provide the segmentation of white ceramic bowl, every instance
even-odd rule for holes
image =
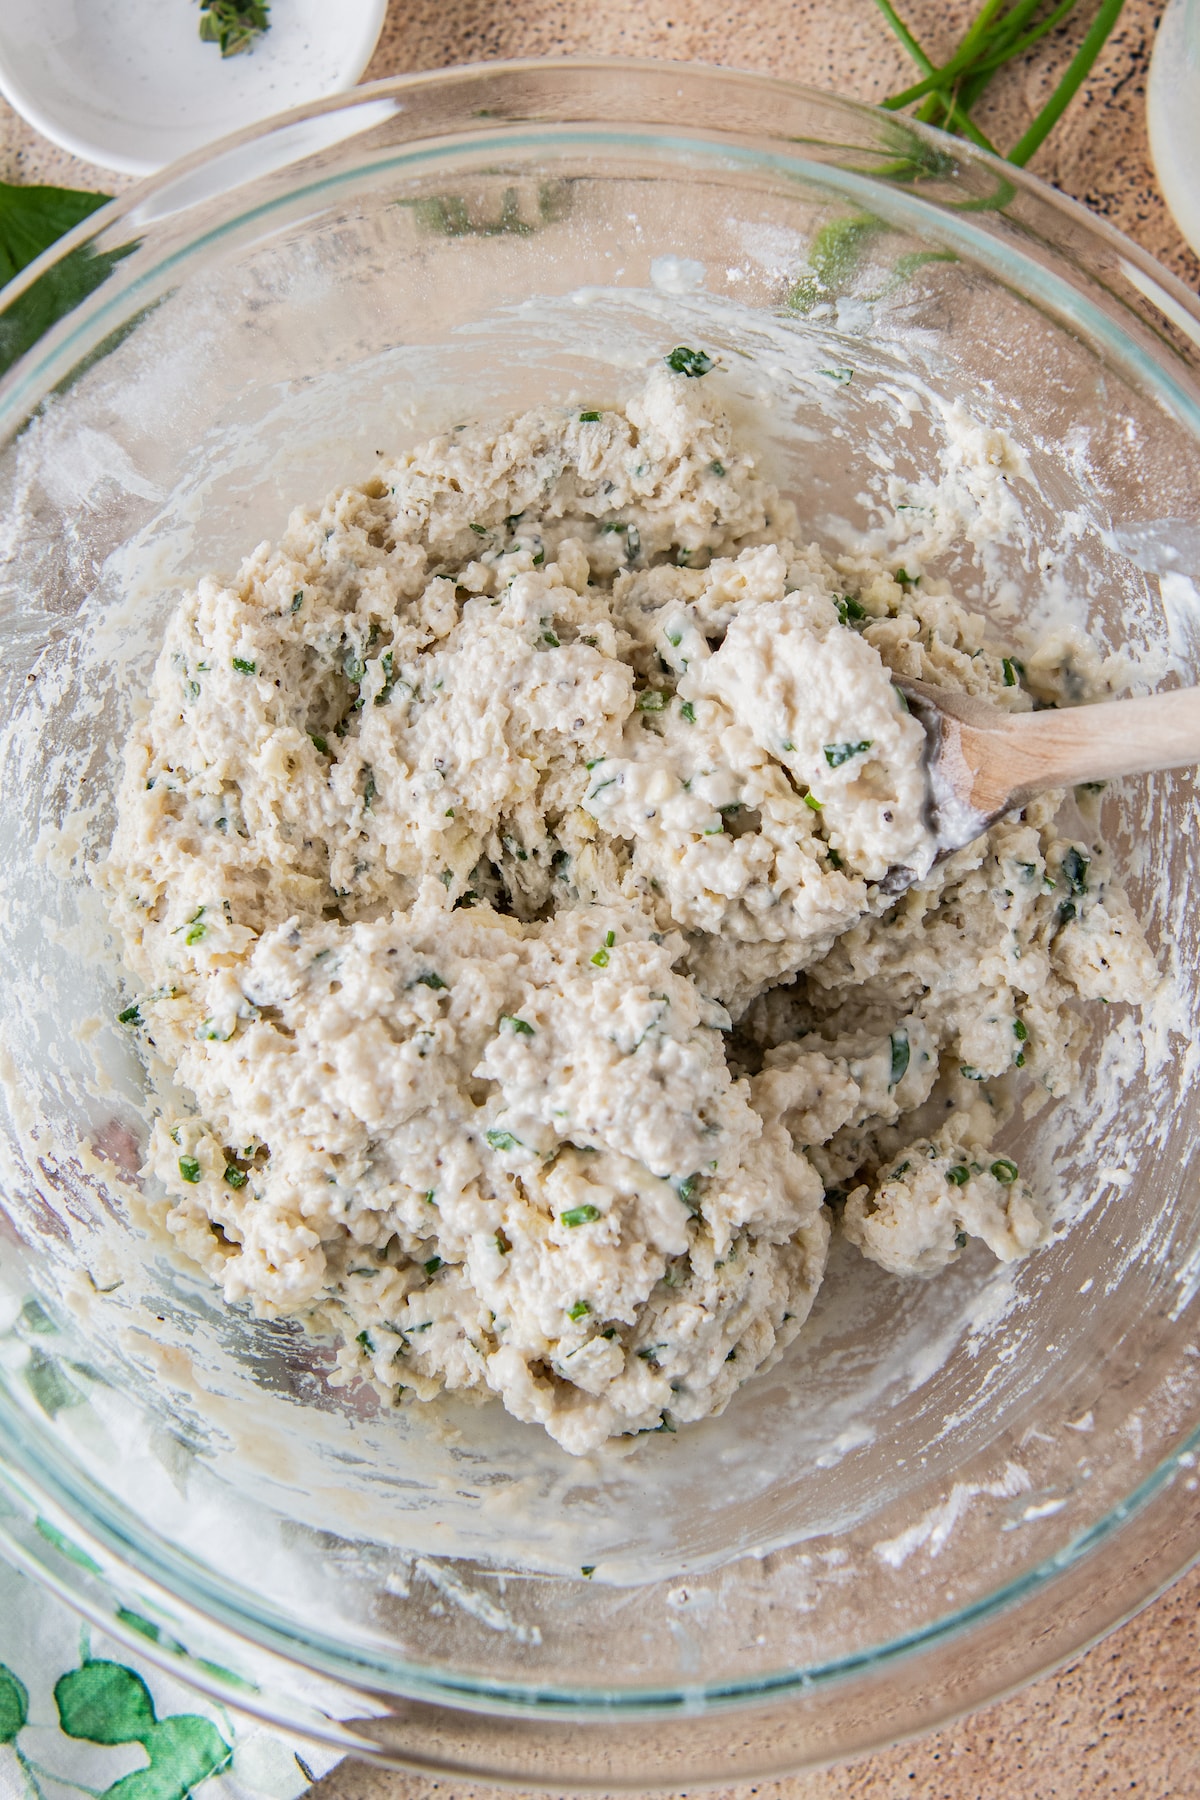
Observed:
[[[217,46],[200,42],[198,0],[4,0],[0,7],[0,93],[39,131],[75,155],[110,170],[146,176],[213,141],[284,110],[345,91],[357,83],[373,52],[386,14],[386,0],[275,0],[270,28],[250,51],[222,60]]]

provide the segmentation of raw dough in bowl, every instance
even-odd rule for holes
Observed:
[[[896,673],[985,695],[1014,710],[1100,690],[1098,661],[1083,642],[1058,642],[1021,669],[938,581],[858,555],[832,561],[803,541],[795,510],[768,485],[723,411],[710,357],[680,346],[625,406],[537,410],[502,424],[463,427],[379,468],[250,554],[232,581],[206,576],[173,614],[145,717],[128,744],[116,835],[101,877],[136,986],[124,1017],[172,1072],[150,1146],[177,1240],[237,1300],[338,1333],[340,1381],[364,1376],[397,1402],[449,1387],[491,1393],[574,1452],[716,1412],[799,1331],[821,1281],[831,1224],[890,1271],[934,1273],[976,1236],[1007,1261],[1041,1241],[1045,1219],[1013,1162],[988,1148],[1022,1091],[1065,1092],[1086,1030],[1077,1000],[1142,1001],[1158,979],[1149,950],[1096,840],[1059,831],[1052,795],[936,866],[926,822],[922,732],[892,681]]]

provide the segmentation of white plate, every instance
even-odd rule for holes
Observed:
[[[0,0],[0,92],[35,128],[73,154],[106,168],[137,175],[148,174],[208,143],[286,109],[351,88],[362,75],[382,28],[388,0],[272,0],[270,28],[251,50],[227,59],[198,37],[198,0]]]

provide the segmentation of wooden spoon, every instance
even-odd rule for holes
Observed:
[[[924,682],[900,679],[896,682],[927,732],[932,828],[939,858],[970,843],[999,817],[1043,790],[1200,763],[1200,689],[1185,689],[1109,703],[1014,714],[1003,712],[975,697],[936,688]]]

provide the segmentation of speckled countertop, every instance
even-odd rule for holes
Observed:
[[[1015,1696],[919,1741],[822,1773],[726,1790],[711,1800],[1053,1800],[1200,1800],[1200,1573],[1193,1572],[1132,1621],[1073,1664]],[[705,61],[770,72],[875,102],[913,78],[909,66],[870,0],[611,0],[520,0],[394,0],[367,78],[501,57],[594,53]],[[1127,0],[1121,19],[1084,89],[1030,167],[1125,230],[1193,288],[1200,288],[1200,263],[1182,241],[1162,201],[1149,164],[1143,112],[1146,69],[1161,8],[1151,0]],[[1015,141],[1072,53],[1080,26],[1070,26],[1032,63],[1002,72],[976,116],[1001,146]],[[74,160],[38,137],[0,101],[0,179],[49,180],[110,192],[129,184]],[[503,1800],[498,1791],[345,1765],[317,1785],[311,1800]],[[976,0],[907,0],[905,17],[935,60],[947,52],[976,9]],[[1086,4],[1078,9],[1084,24],[1095,8]]]

